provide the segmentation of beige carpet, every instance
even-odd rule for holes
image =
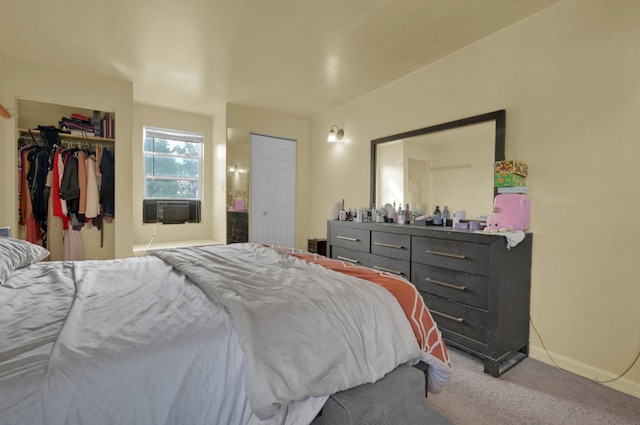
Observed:
[[[454,369],[454,373],[450,381],[440,394],[429,394],[426,403],[448,418],[456,425],[545,424],[560,424],[601,425],[605,424],[628,425],[640,425],[640,399],[619,392],[573,374],[535,360],[527,358],[497,379],[485,374],[481,360],[461,351],[449,348]]]

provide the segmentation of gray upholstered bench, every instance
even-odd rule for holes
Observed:
[[[421,370],[405,365],[397,368],[376,383],[363,385],[334,394],[330,396],[318,417],[310,425],[453,425],[450,421],[427,405],[425,399],[425,375]]]

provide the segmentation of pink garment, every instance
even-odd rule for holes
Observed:
[[[59,151],[55,151],[52,166],[53,177],[50,196],[52,200],[53,216],[57,217],[61,217],[63,216],[61,200],[59,194],[61,178],[60,171],[60,155]]]
[[[39,241],[42,237],[42,233],[40,224],[34,218],[33,213],[26,221],[26,235],[25,240],[37,245]]]

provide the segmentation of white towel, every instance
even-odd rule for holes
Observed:
[[[525,233],[520,230],[516,230],[505,232],[487,232],[480,230],[473,232],[476,233],[490,235],[503,236],[506,238],[507,244],[508,249],[514,247],[520,243],[525,237]]]

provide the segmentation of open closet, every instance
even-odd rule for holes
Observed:
[[[114,259],[115,186],[115,117],[113,113],[27,100],[18,99],[17,136],[18,186],[19,237],[46,247],[51,253],[50,260]]]

